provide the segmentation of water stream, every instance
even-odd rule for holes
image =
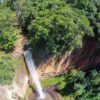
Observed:
[[[38,99],[42,99],[46,97],[45,96],[44,94],[39,80],[38,73],[37,73],[35,64],[32,58],[32,54],[30,50],[26,50],[25,52],[24,50],[24,55],[28,68],[30,73],[32,77],[32,79],[36,87],[36,91],[39,96]]]

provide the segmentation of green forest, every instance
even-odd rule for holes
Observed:
[[[57,65],[61,60],[61,59],[66,53],[67,52],[72,52],[68,56],[69,58],[63,63],[67,63],[71,55],[71,63],[68,67],[68,70],[67,68],[62,71],[58,73],[60,75],[56,75],[47,79],[41,80],[42,87],[45,88],[48,86],[52,87],[57,85],[57,89],[55,91],[63,98],[57,100],[100,100],[100,0],[0,0],[0,86],[12,84],[15,73],[17,68],[21,67],[21,70],[23,70],[23,65],[24,64],[20,65],[21,60],[18,60],[23,58],[23,50],[20,58],[13,56],[14,49],[15,51],[18,45],[19,48],[20,43],[23,47],[23,43],[19,42],[15,42],[20,38],[18,37],[22,36],[29,42],[29,46],[33,49],[31,51],[35,60],[36,65],[42,64],[39,62],[44,62],[45,59],[49,61],[49,57],[53,57],[54,56],[56,60],[56,64],[54,67],[57,69],[59,66]],[[29,86],[33,88],[34,91],[34,86],[33,83]],[[32,100],[30,99],[17,99],[19,100]],[[80,55],[81,48],[83,50]],[[61,69],[63,69],[63,66],[61,66],[60,65]],[[29,73],[28,69],[26,73]],[[41,58],[41,54],[43,57],[44,58]],[[47,57],[44,56],[43,55],[47,55]],[[21,63],[25,63],[25,61],[24,61]],[[73,55],[75,55],[75,59],[74,57]],[[9,99],[5,99],[3,100],[7,100]],[[42,100],[46,100],[48,99],[44,99]],[[55,100],[57,99],[53,99],[51,100]],[[17,50],[15,53],[18,52]]]

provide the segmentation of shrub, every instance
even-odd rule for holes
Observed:
[[[15,15],[10,9],[5,7],[1,5],[0,6],[0,10],[2,10],[0,13],[0,49],[2,50],[9,51],[13,49],[14,47],[15,42],[16,40],[16,36],[15,29],[13,21],[15,17]]]
[[[73,75],[73,72],[77,73],[74,71],[71,71],[66,77],[65,75],[65,79],[64,82],[66,83],[65,86],[61,89],[61,93],[64,97],[65,95],[65,99],[67,96],[70,96],[74,98],[76,99],[74,100],[99,100],[100,95],[99,92],[100,75],[100,72],[95,70],[92,70],[91,72],[87,74],[87,73],[80,71],[78,73],[79,74]]]
[[[60,83],[59,88],[60,93],[64,98],[64,100],[70,100],[68,99],[75,100],[99,100],[100,96],[99,90],[100,92],[100,85],[99,87],[100,81],[100,71],[93,70],[89,73],[86,73],[82,71],[78,71],[75,69],[73,70],[72,70],[69,72],[59,77],[51,78],[47,80],[46,80],[42,83],[46,83],[43,85],[47,86],[50,85],[54,85],[58,83]]]
[[[8,54],[3,54],[1,55],[0,56],[0,84],[10,84],[12,81],[14,73],[14,70],[16,66],[16,62],[12,56]]]
[[[15,35],[5,32],[5,33],[0,35],[0,49],[3,50],[7,51],[7,52],[13,49],[14,47],[15,42],[16,38],[16,35]]]

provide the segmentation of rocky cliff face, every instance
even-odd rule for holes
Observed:
[[[72,53],[68,52],[67,52],[61,57],[59,61],[56,61],[58,60],[54,57],[51,57],[48,59],[43,63],[39,65],[40,68],[42,72],[48,73],[49,72],[57,72],[55,73],[67,70],[70,70],[72,68],[76,68],[80,70],[87,71],[95,68],[96,69],[100,69],[99,64],[100,66],[100,47],[99,43],[97,43],[93,38],[85,37],[87,38],[83,39],[83,47],[79,48],[75,50],[74,49]]]
[[[94,69],[99,69],[100,67],[99,68],[100,62],[100,48],[99,44],[92,39],[88,39],[83,45],[83,47],[76,50],[72,52],[72,53],[69,57],[70,60],[71,58],[71,62],[70,65],[72,65],[79,69],[84,70],[90,70],[96,68]]]
[[[75,50],[63,61],[62,65],[61,65],[63,70],[67,70],[73,67],[77,68],[78,69],[82,69],[80,70],[87,71],[93,69],[100,69],[99,65],[100,67],[100,47],[99,43],[97,43],[94,39],[90,38],[86,39],[83,41],[83,47],[81,48],[79,48]]]

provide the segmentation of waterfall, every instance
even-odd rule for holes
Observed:
[[[37,94],[38,94],[40,99],[41,99],[45,98],[41,85],[39,79],[38,74],[36,70],[35,64],[32,58],[32,54],[30,50],[26,50],[25,52],[24,50],[24,55],[28,68],[30,73],[32,77],[32,79],[36,87]]]

